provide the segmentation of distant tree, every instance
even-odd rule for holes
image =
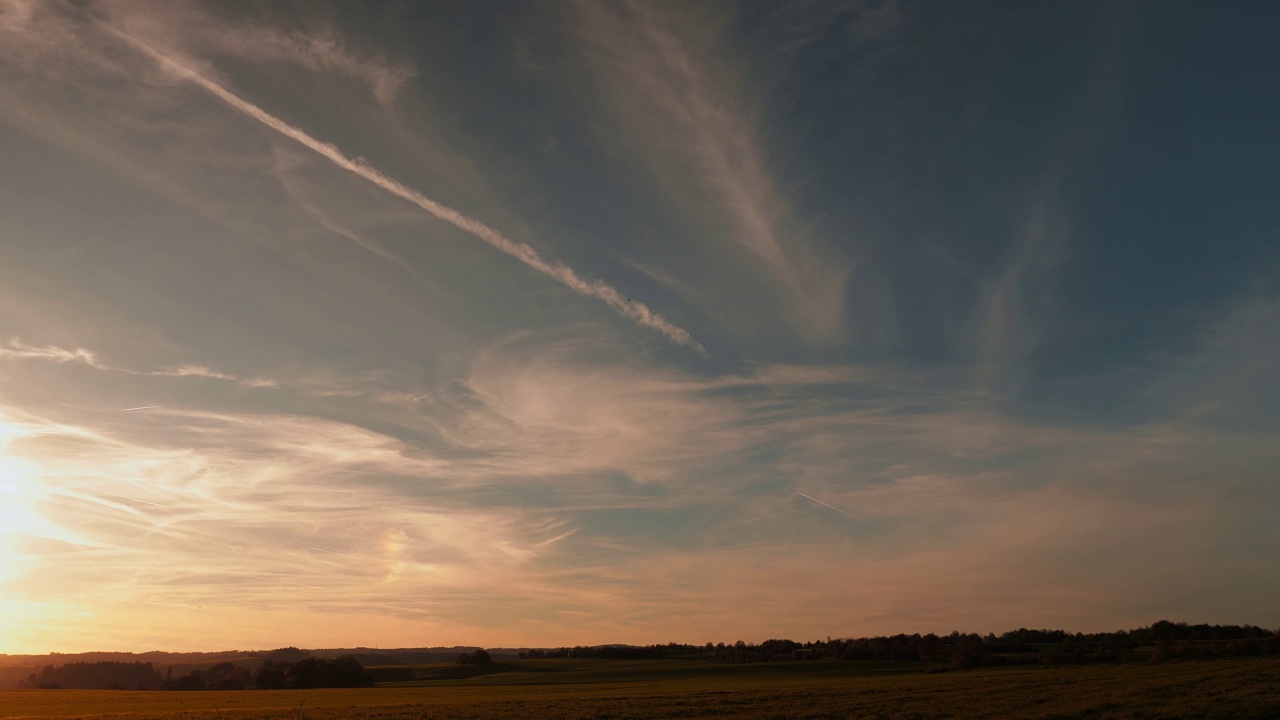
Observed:
[[[1185,623],[1181,624],[1176,624],[1167,620],[1160,620],[1152,625],[1150,629],[1150,634],[1153,640],[1160,641],[1171,641],[1183,639],[1181,631],[1185,628]]]
[[[483,649],[479,649],[472,654],[470,663],[475,664],[488,664],[492,663],[492,659],[489,653]]]
[[[288,687],[288,680],[283,670],[273,661],[269,659],[263,662],[263,666],[253,675],[253,680],[255,688],[266,690],[283,689]]]
[[[360,687],[372,687],[374,683],[373,677],[356,658],[349,656],[344,656],[322,665],[323,687],[353,688]]]
[[[285,673],[288,680],[288,687],[296,689],[309,689],[317,687],[316,683],[319,675],[319,662],[314,657],[307,657],[293,664]]]
[[[292,646],[285,648],[281,648],[274,650],[269,653],[268,658],[278,663],[288,664],[295,663],[310,656],[308,652]]]
[[[208,689],[207,685],[202,675],[199,671],[193,670],[188,674],[166,682],[161,686],[160,690],[183,691],[202,691]]]
[[[284,687],[299,689],[372,687],[374,683],[373,677],[355,657],[344,656],[337,659],[332,659],[308,657],[298,661],[281,673],[279,666],[265,664],[254,677],[255,686],[265,689],[280,687],[282,677]]]
[[[209,690],[243,690],[248,688],[252,679],[249,671],[229,662],[221,662],[208,669],[205,673],[205,680]]]
[[[934,663],[938,658],[941,645],[941,640],[936,634],[930,633],[921,637],[919,651],[921,659],[926,660],[930,663],[930,670],[934,670]]]
[[[952,669],[965,669],[980,666],[984,664],[986,649],[982,643],[982,638],[975,634],[965,635],[954,631],[950,637],[952,648],[950,662]]]

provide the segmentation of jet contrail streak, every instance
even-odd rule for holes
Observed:
[[[865,519],[848,512],[801,492],[795,493],[814,502],[829,508],[858,521],[869,524]]]
[[[153,405],[149,406],[142,406],[126,408],[120,410],[119,412],[128,412],[149,409],[163,408],[165,406],[159,405]]]
[[[141,503],[158,507],[165,507],[157,503],[130,497],[126,496],[117,496],[117,497],[139,503]]]
[[[600,280],[586,281],[563,263],[546,261],[532,246],[511,240],[496,230],[473,218],[429,198],[417,191],[385,175],[362,160],[348,157],[335,145],[321,141],[246,100],[140,40],[107,24],[98,22],[101,27],[179,76],[199,86],[240,112],[317,153],[335,165],[356,175],[392,194],[417,206],[435,217],[480,239],[538,271],[555,279],[581,296],[596,298],[639,325],[659,331],[673,343],[690,347],[703,355],[706,351],[683,329],[673,324],[641,303],[627,299],[611,286]]]

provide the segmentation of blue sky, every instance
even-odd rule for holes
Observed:
[[[1,0],[0,21],[0,652],[297,646],[700,642],[1049,626],[1102,631],[1167,619],[1276,625],[1277,579],[1262,570],[1280,550],[1276,466],[1280,299],[1276,206],[1280,113],[1272,46],[1280,15],[1270,4],[1144,3],[969,4],[881,2],[691,3],[240,3]]]

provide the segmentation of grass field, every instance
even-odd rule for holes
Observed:
[[[632,661],[604,660],[552,660],[497,663],[481,675],[444,665],[406,668],[415,679],[371,689],[290,691],[156,692],[57,690],[0,690],[0,718],[62,718],[90,716],[123,720],[239,720],[243,718],[329,720],[377,720],[503,718],[881,718],[897,720],[955,718],[1240,719],[1280,718],[1280,657],[1150,664],[1004,668],[930,674],[919,672],[919,665],[828,661],[737,666],[690,660]]]

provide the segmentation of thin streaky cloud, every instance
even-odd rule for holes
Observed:
[[[259,377],[245,378],[211,369],[205,366],[197,365],[184,365],[176,367],[141,373],[128,371],[132,374],[140,374],[169,377],[199,377],[234,382],[248,387],[263,388],[277,387],[278,383],[274,379]]]
[[[17,338],[11,338],[5,347],[0,347],[0,358],[13,359],[38,359],[51,360],[58,363],[79,362],[98,369],[109,369],[98,361],[94,353],[82,348],[77,348],[73,350],[51,345],[47,346],[37,346],[27,345]]]
[[[201,365],[189,364],[152,370],[139,370],[107,364],[100,361],[94,352],[78,347],[73,350],[53,345],[37,346],[25,344],[18,338],[12,338],[4,345],[0,345],[0,359],[21,360],[44,360],[62,364],[71,362],[80,363],[96,370],[143,377],[170,377],[179,378],[194,377],[211,379],[235,383],[250,388],[276,388],[280,385],[276,380],[260,376],[245,377],[223,372]],[[121,411],[144,409],[163,406],[147,406],[135,408],[127,408]]]
[[[168,56],[142,41],[110,25],[99,22],[99,26],[181,78],[194,83],[240,112],[326,158],[336,166],[352,173],[394,195],[414,204],[435,217],[474,236],[542,273],[551,277],[581,296],[596,298],[638,325],[659,331],[675,344],[689,347],[703,355],[706,351],[687,331],[671,323],[645,305],[625,297],[614,288],[601,280],[585,280],[564,263],[547,261],[532,246],[514,241],[480,221],[442,204],[391,178],[364,162],[347,156],[335,145],[321,141],[245,100],[191,68]]]
[[[718,33],[723,19],[690,29],[700,22],[695,14],[666,14],[656,4],[578,2],[584,36],[595,47],[603,48],[612,62],[594,63],[605,75],[605,93],[614,95],[624,126],[637,136],[644,157],[664,186],[668,179],[690,173],[706,200],[698,202],[691,211],[699,216],[711,208],[725,239],[757,257],[786,292],[797,322],[821,338],[834,339],[844,331],[842,302],[848,268],[831,256],[824,256],[816,239],[794,229],[791,207],[776,178],[769,171],[749,102],[726,89],[737,84],[736,72],[716,74],[706,67],[699,48]],[[672,155],[663,154],[673,145],[679,151]]]
[[[228,22],[226,17],[207,12],[199,4],[182,1],[162,4],[133,0],[113,0],[107,10],[113,22],[129,28],[131,32],[166,41],[207,54],[228,55],[271,65],[290,64],[315,72],[345,77],[363,83],[382,106],[392,106],[408,81],[417,74],[413,69],[382,54],[359,52],[332,23],[311,21],[304,30],[275,27],[264,18]]]
[[[869,524],[865,519],[836,507],[802,492],[797,492],[796,494],[851,518]]]
[[[129,412],[152,409],[162,408],[166,407],[163,405],[146,405],[142,406],[124,408],[118,411],[120,412]]]
[[[122,499],[153,506],[158,507],[165,507],[158,503],[131,497],[127,496],[116,496]]]
[[[318,205],[306,197],[296,182],[289,177],[285,163],[277,162],[275,169],[275,173],[282,186],[289,195],[299,206],[312,215],[325,230],[349,240],[366,251],[398,265],[411,275],[419,285],[441,296],[451,297],[451,295],[426,279],[423,273],[403,258],[388,250],[379,244],[340,224]]]
[[[1105,7],[1098,32],[1098,49],[1094,55],[1087,82],[1052,149],[1050,157],[1028,201],[1026,214],[998,278],[991,285],[981,306],[977,335],[978,349],[977,377],[983,386],[992,386],[1008,378],[1040,344],[1046,322],[1035,313],[1049,303],[1045,302],[1073,234],[1064,205],[1067,187],[1064,179],[1099,135],[1103,118],[1120,96],[1119,69],[1125,58],[1126,9],[1118,2]]]

